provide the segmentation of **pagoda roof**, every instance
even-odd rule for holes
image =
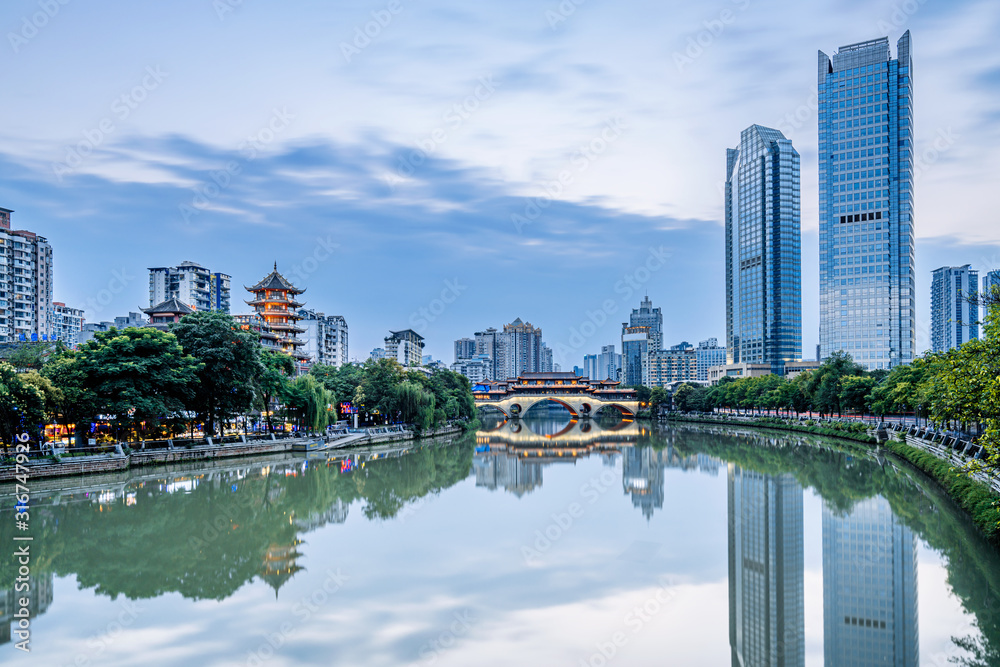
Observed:
[[[519,375],[517,379],[520,380],[572,380],[580,378],[575,372],[527,372]]]
[[[171,298],[157,305],[147,308],[140,309],[148,315],[159,314],[180,314],[185,315],[195,312],[195,309],[180,301],[176,298]]]
[[[300,289],[296,287],[279,273],[275,262],[273,271],[258,283],[252,287],[245,287],[246,290],[252,292],[266,290],[279,290],[288,291],[294,294],[301,294],[305,292],[305,289]]]

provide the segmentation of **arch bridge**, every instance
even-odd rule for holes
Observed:
[[[604,408],[616,409],[623,417],[633,418],[638,411],[639,407],[635,389],[621,387],[620,383],[608,380],[602,381],[593,381],[570,372],[555,372],[551,373],[525,373],[514,379],[477,384],[472,388],[477,407],[491,407],[500,411],[508,418],[518,418],[537,404],[551,401],[563,405],[571,414],[574,419],[591,418]]]

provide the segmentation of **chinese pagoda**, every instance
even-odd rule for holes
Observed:
[[[304,305],[294,299],[299,295],[303,294],[306,290],[297,288],[279,273],[275,262],[273,272],[253,286],[244,288],[253,294],[253,299],[245,303],[254,307],[257,317],[262,321],[261,334],[261,342],[267,347],[278,349],[301,361],[309,358],[297,349],[306,342],[298,338],[298,334],[304,333],[306,330],[296,325],[301,318],[296,310]]]

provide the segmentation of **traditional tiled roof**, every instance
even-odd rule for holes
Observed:
[[[305,289],[300,289],[296,287],[279,273],[275,262],[273,271],[258,283],[252,287],[245,287],[246,290],[252,292],[267,290],[284,290],[294,294],[301,294],[305,292]]]
[[[185,315],[194,312],[193,308],[175,298],[171,298],[153,307],[140,309],[148,315],[161,314],[178,314]]]

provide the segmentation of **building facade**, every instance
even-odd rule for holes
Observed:
[[[491,360],[485,355],[476,355],[471,358],[458,360],[451,366],[451,370],[460,374],[469,379],[472,384],[480,383],[486,381],[491,380],[490,374],[491,370]]]
[[[305,304],[297,301],[297,297],[306,291],[298,288],[280,274],[275,263],[273,271],[252,287],[244,288],[254,296],[246,303],[254,308],[255,312],[252,316],[237,316],[237,321],[260,332],[262,346],[278,350],[290,355],[299,363],[308,363],[309,357],[300,350],[305,343],[299,336],[306,330],[297,324],[302,318],[297,312]]]
[[[650,328],[646,326],[632,326],[623,322],[622,331],[622,377],[621,382],[626,386],[648,385],[649,379],[649,352],[652,346],[650,336]]]
[[[476,348],[477,348],[476,340],[468,337],[456,340],[454,344],[454,361],[457,362],[464,359],[470,359],[477,354]]]
[[[489,328],[474,334],[475,346],[475,355],[479,356],[486,355],[489,360],[488,379],[498,379],[498,361],[499,357],[498,336],[498,331],[494,328]]]
[[[993,270],[987,272],[982,279],[982,296],[989,298],[995,298],[1000,299],[1000,270]],[[982,321],[985,322],[989,310],[984,303],[982,317]]]
[[[11,229],[11,209],[0,208],[0,342],[11,342],[49,339],[53,332],[53,250],[45,238],[32,232]]]
[[[402,331],[392,332],[384,339],[385,345],[385,358],[396,359],[403,367],[421,367],[424,347],[424,338],[411,329],[407,329]]]
[[[718,346],[718,342],[717,338],[710,338],[706,340],[699,342],[696,352],[697,360],[697,380],[704,382],[709,380],[708,374],[708,369],[714,366],[726,364],[726,348]]]
[[[845,517],[824,503],[822,523],[824,626],[824,665],[865,665],[888,664],[903,667],[916,667],[919,663],[917,584],[917,544],[911,529],[902,524],[894,514],[888,501],[879,496],[858,501]]]
[[[960,267],[941,267],[933,272],[931,288],[931,349],[935,352],[943,352],[961,345],[969,340],[979,338],[979,308],[975,299],[978,294],[979,284],[978,272],[967,264]]]
[[[682,343],[667,350],[655,350],[649,352],[648,387],[663,387],[672,382],[698,381],[698,353],[689,343]]]
[[[629,327],[648,327],[649,331],[649,350],[659,350],[663,349],[663,321],[662,310],[658,307],[654,308],[651,301],[648,296],[645,296],[638,309],[633,309],[630,315]]]
[[[792,474],[767,475],[742,469],[730,463],[728,470],[729,612],[729,627],[733,666],[768,665],[776,667],[801,667],[805,665],[803,489]],[[828,665],[846,665],[857,663],[828,661]]]
[[[229,275],[214,272],[194,262],[186,261],[175,267],[149,267],[149,306],[152,307],[175,298],[199,311],[218,311],[229,313],[231,306],[230,297],[231,279]]]
[[[842,46],[832,59],[820,50],[818,55],[819,137],[820,321],[820,343],[822,360],[839,350],[849,352],[855,361],[870,370],[886,369],[913,361],[916,350],[915,311],[913,104],[911,42],[909,30],[897,41],[897,59],[891,58],[888,37]]]
[[[727,174],[725,187],[726,284],[727,363],[762,363],[771,365],[773,373],[781,374],[784,362],[802,360],[801,291],[800,157],[788,139],[779,131],[754,124],[742,132],[739,148],[727,150]]]
[[[542,360],[542,330],[522,321],[519,317],[513,322],[504,326],[503,331],[497,335],[498,359],[498,368],[497,379],[515,378],[526,372],[540,372]]]
[[[554,370],[553,353],[552,349],[547,346],[543,341],[540,350],[540,363],[538,371],[551,373]]]
[[[599,376],[593,379],[605,380],[609,379],[617,381],[620,380],[622,359],[620,354],[616,353],[616,349],[615,345],[607,345],[602,347],[597,359],[597,372]]]
[[[310,362],[339,368],[348,363],[348,328],[345,318],[339,315],[332,315],[328,316],[323,313],[305,309],[301,309],[297,312],[301,318],[299,324],[304,330],[303,336],[304,342],[301,351],[310,358]]]
[[[70,307],[61,302],[53,302],[53,321],[51,339],[61,341],[71,348],[78,347],[86,323],[84,310]]]

